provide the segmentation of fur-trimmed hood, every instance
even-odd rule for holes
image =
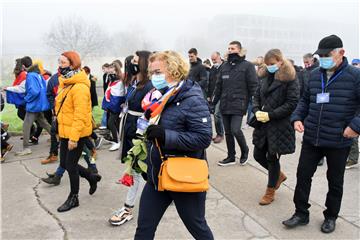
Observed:
[[[275,79],[279,80],[280,81],[291,81],[296,79],[296,73],[295,69],[292,64],[288,60],[284,60],[283,64],[281,65],[279,69],[275,74]],[[257,72],[258,77],[260,78],[267,77],[269,74],[268,70],[267,72],[266,64],[262,64],[259,68]]]

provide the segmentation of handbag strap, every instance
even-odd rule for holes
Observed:
[[[159,144],[157,139],[155,137],[155,144],[159,151],[160,157],[162,161],[162,163],[165,159],[164,154],[163,156],[162,151]]]
[[[59,114],[64,102],[65,102],[66,98],[69,93],[71,89],[75,84],[73,84],[73,86],[72,84],[70,88],[63,99],[61,103],[58,111],[55,115],[57,118],[58,114]]]

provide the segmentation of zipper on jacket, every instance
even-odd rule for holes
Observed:
[[[324,103],[323,105],[322,103],[319,116],[318,127],[317,131],[316,146],[320,145],[319,144],[319,135],[320,127],[321,117]]]
[[[157,189],[157,188],[154,178],[154,173],[153,168],[154,170],[154,165],[152,161],[152,157],[153,143],[151,144],[150,153],[150,159],[149,159],[152,166],[151,173],[152,171],[152,178],[155,188],[156,191]]]

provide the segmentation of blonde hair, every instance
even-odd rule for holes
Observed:
[[[274,59],[278,61],[283,61],[284,63],[285,59],[282,53],[279,49],[272,49],[268,51],[265,55],[264,60],[265,64],[268,64],[270,59],[274,58]]]
[[[174,51],[164,51],[160,52],[157,52],[152,54],[149,59],[149,63],[151,63],[157,60],[159,61],[163,61],[166,65],[166,70],[169,75],[176,81],[179,82],[183,80],[187,77],[189,70],[189,66],[188,64],[183,58],[180,54]]]

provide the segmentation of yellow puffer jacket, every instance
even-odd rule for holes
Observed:
[[[55,107],[56,112],[57,114],[64,98],[66,98],[61,108],[57,118],[58,122],[58,127],[59,137],[69,139],[77,142],[80,138],[90,136],[92,132],[92,115],[90,91],[90,81],[84,71],[81,71],[70,78],[66,79],[61,76],[59,78],[59,87]]]

